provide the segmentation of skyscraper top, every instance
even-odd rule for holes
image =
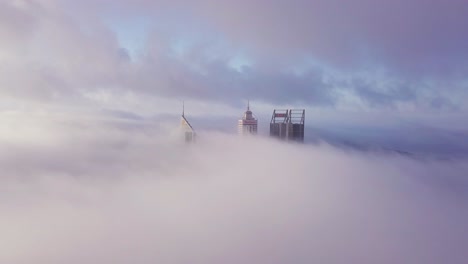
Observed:
[[[257,132],[257,120],[253,115],[252,111],[250,109],[250,102],[248,101],[247,105],[247,109],[244,113],[243,117],[238,122],[238,133],[241,135],[256,134]]]
[[[183,106],[181,120],[181,129],[184,135],[186,144],[187,143],[196,141],[195,140],[196,135],[195,131],[192,126],[186,118],[185,115],[184,103],[183,101]]]
[[[251,110],[250,109],[250,105],[249,100],[247,106],[247,110],[244,114],[243,119],[246,120],[255,120],[255,117],[254,119],[253,114]]]

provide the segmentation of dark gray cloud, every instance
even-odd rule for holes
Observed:
[[[386,83],[381,80],[373,80],[369,81],[361,79],[357,79],[352,81],[349,87],[354,88],[355,93],[361,98],[366,101],[372,106],[392,106],[396,102],[413,102],[417,100],[417,95],[418,91],[417,87],[412,87],[410,82],[401,83],[393,82]]]
[[[244,98],[272,103],[296,103],[320,105],[333,105],[336,99],[334,93],[335,87],[332,83],[328,83],[324,80],[323,71],[319,70],[308,71],[299,75],[286,70],[266,71],[246,66],[241,73],[228,65],[228,61],[224,60],[204,61],[205,57],[189,61],[196,64],[195,69],[181,61],[174,61],[169,58],[160,57],[157,59],[152,59],[143,66],[148,71],[137,73],[134,85],[143,92],[153,94],[162,94],[167,96],[188,97],[200,100],[219,100],[229,104],[238,104]]]

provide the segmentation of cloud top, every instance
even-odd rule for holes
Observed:
[[[1,191],[2,195],[0,227],[2,234],[0,261],[13,264],[40,263],[288,263],[324,262],[329,263],[391,263],[400,262],[423,263],[464,263],[465,255],[468,194],[466,190],[466,161],[417,161],[397,155],[347,153],[326,145],[313,146],[285,144],[263,138],[243,139],[223,134],[205,134],[196,145],[185,146],[150,123],[134,130],[133,125],[98,121],[72,122],[49,118],[53,122],[41,122],[39,126],[42,131],[34,141],[26,144],[20,140],[9,144],[9,154],[0,156],[2,166]],[[21,138],[22,128],[15,133]]]

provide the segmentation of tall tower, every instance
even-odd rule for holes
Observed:
[[[181,119],[181,129],[183,134],[185,138],[185,142],[188,143],[194,142],[196,137],[196,134],[193,128],[186,118],[185,116],[184,109],[184,102],[183,104],[183,109]]]
[[[304,141],[304,135],[305,113],[305,109],[290,109],[282,110],[274,109],[272,117],[270,124],[270,136],[285,140],[290,140],[302,142]]]
[[[251,112],[250,107],[249,100],[247,106],[247,110],[243,115],[242,119],[239,119],[238,124],[238,131],[239,135],[252,135],[257,134],[257,128],[258,122],[256,118],[253,115],[252,110]]]

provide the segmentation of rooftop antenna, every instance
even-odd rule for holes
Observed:
[[[248,110],[249,112],[250,108],[250,103],[248,99],[247,111]]]
[[[183,106],[182,117],[184,117],[184,107],[185,109],[184,104],[184,100],[183,102]]]

